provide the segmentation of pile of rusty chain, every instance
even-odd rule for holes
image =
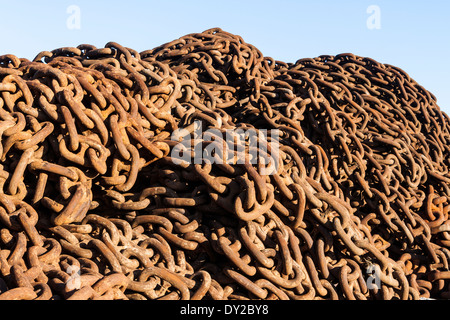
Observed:
[[[450,299],[450,223],[448,219],[450,190],[450,121],[437,105],[435,97],[398,68],[351,54],[323,56],[286,63],[263,56],[260,51],[239,37],[216,28],[186,36],[142,53],[111,42],[101,49],[88,44],[42,52],[32,61],[11,55],[0,56],[0,299],[134,299],[214,299],[218,300],[259,299]],[[222,150],[210,156],[239,158],[238,149],[249,151],[255,146],[246,141],[229,141],[225,134],[231,130],[272,130],[279,132],[278,140],[258,138],[257,148],[277,141],[277,152],[267,147],[265,155],[279,164],[267,174],[268,161],[251,162],[248,156],[242,162],[174,161],[173,152],[182,141],[184,156],[214,146]],[[186,135],[177,141],[173,134],[183,129]],[[197,129],[214,134],[197,136]]]

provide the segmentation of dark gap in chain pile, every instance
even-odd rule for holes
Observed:
[[[42,52],[32,61],[11,55],[0,56],[0,187],[0,299],[283,299],[450,299],[450,283],[449,160],[449,119],[437,106],[435,97],[398,68],[351,54],[323,56],[286,63],[270,59],[240,37],[217,28],[186,36],[141,54],[112,42],[101,48],[85,45]],[[262,174],[262,164],[220,164],[175,162],[171,154],[178,142],[170,137],[180,127],[193,134],[199,122],[203,131],[216,128],[215,140],[198,139],[202,149],[213,143],[222,144],[225,130],[279,129],[278,169],[273,175]]]

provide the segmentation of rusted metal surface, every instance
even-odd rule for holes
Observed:
[[[449,299],[450,228],[449,223],[449,119],[437,106],[435,97],[398,68],[351,54],[324,56],[287,63],[270,59],[240,37],[216,28],[197,34],[191,34],[143,53],[110,42],[103,48],[86,45],[40,53],[32,62],[9,55],[0,56],[0,157],[0,299],[282,299]],[[200,120],[203,129],[214,128],[219,132],[214,142],[200,140],[201,147],[230,144],[219,135],[229,129],[280,130],[279,165],[274,175],[261,174],[263,166],[250,164],[175,163],[170,154],[177,143],[169,137],[180,127],[193,134],[195,122]]]

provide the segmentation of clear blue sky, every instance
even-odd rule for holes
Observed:
[[[0,54],[10,53],[20,57],[31,59],[41,51],[87,43],[102,47],[111,40],[139,51],[150,49],[188,33],[200,32],[212,27],[217,27],[242,36],[244,40],[260,49],[264,55],[288,62],[295,62],[298,58],[313,57],[324,54],[335,54],[349,52],[398,66],[436,96],[441,109],[450,115],[450,0],[431,0],[425,1],[407,0],[348,0],[334,1],[288,0],[266,1],[261,0],[205,1],[186,0],[182,1],[140,1],[136,0],[116,1],[81,1],[72,0],[8,1],[0,0],[1,17],[0,22]],[[371,4],[380,7],[380,29],[369,30],[366,23],[371,14],[366,11]],[[69,29],[66,22],[71,15],[66,9],[71,5],[80,7],[80,29]]]

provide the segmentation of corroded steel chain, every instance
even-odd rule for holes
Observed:
[[[99,49],[88,44],[42,52],[32,61],[11,55],[0,55],[0,299],[166,299],[219,300],[268,299],[389,299],[450,298],[449,155],[450,149],[449,118],[437,106],[435,97],[398,68],[351,54],[324,56],[287,63],[263,56],[259,50],[239,37],[217,28],[189,35],[141,53],[112,42]],[[258,136],[258,144],[226,138],[230,130],[254,131],[258,134],[270,128],[279,131],[278,153],[268,147],[262,154],[278,161],[278,166],[267,175],[268,162],[254,163],[249,160],[215,163],[194,161],[195,150],[221,150],[211,158],[241,159],[238,150],[261,152],[264,141]],[[182,141],[189,161],[175,161],[173,153]],[[172,138],[181,128],[186,134],[180,141]],[[199,128],[210,135],[197,136]]]

